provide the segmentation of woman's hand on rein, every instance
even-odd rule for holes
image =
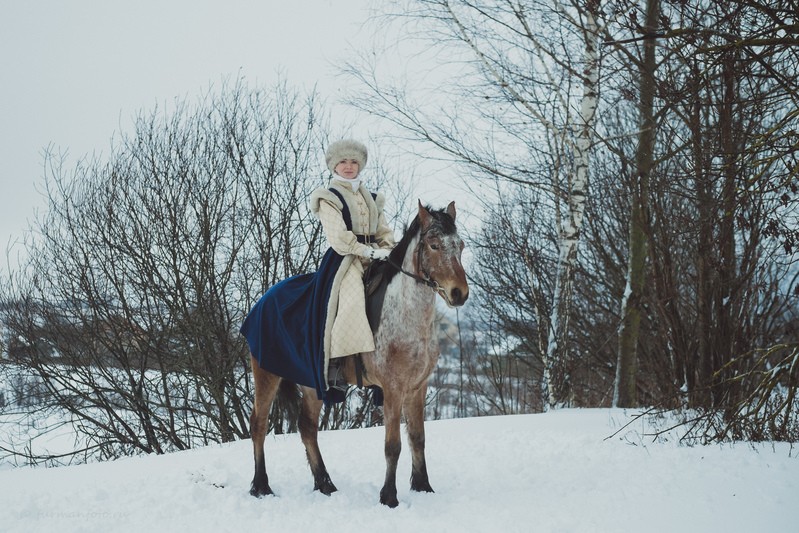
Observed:
[[[371,249],[370,254],[370,259],[375,260],[383,261],[387,260],[390,254],[391,250],[387,249]]]

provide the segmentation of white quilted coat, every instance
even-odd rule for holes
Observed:
[[[366,316],[363,280],[364,267],[369,264],[368,254],[371,248],[393,248],[395,243],[392,229],[387,224],[383,214],[384,196],[379,192],[375,199],[362,184],[356,192],[347,184],[332,180],[330,186],[339,192],[347,203],[352,221],[352,231],[347,230],[342,213],[343,206],[339,198],[327,188],[319,188],[312,193],[310,204],[311,210],[319,219],[330,246],[344,258],[334,280],[328,305],[325,329],[325,347],[326,359],[373,351],[375,347],[372,333]],[[355,235],[374,235],[374,244],[359,243]]]

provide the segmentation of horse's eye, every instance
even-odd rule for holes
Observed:
[[[432,250],[439,250],[440,246],[439,245],[434,243],[430,243],[429,245]]]

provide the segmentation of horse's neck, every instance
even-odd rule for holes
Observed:
[[[404,321],[410,321],[420,324],[432,322],[435,314],[435,295],[429,287],[415,279],[399,272],[392,280],[387,289],[387,295],[392,294],[397,305],[410,313],[402,313]],[[419,237],[417,236],[410,243],[403,259],[402,268],[407,272],[415,272],[415,252]]]

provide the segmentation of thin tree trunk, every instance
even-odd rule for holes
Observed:
[[[627,282],[621,305],[621,320],[613,404],[617,407],[634,407],[637,403],[636,384],[637,362],[637,350],[640,332],[640,324],[643,311],[643,296],[646,274],[646,260],[648,252],[648,208],[650,175],[653,167],[656,131],[654,116],[655,81],[654,74],[656,66],[655,39],[646,39],[644,43],[644,57],[639,69],[640,81],[640,96],[639,109],[641,126],[636,156],[637,170],[631,193],[631,213],[629,225],[629,250]],[[658,23],[660,0],[648,0],[645,33],[654,34]]]
[[[714,253],[713,242],[713,211],[708,172],[702,138],[702,78],[700,64],[694,63],[691,68],[692,85],[693,87],[690,125],[694,174],[693,179],[696,197],[696,212],[698,220],[698,236],[697,247],[695,251],[697,279],[696,298],[696,327],[697,345],[696,356],[687,358],[686,363],[686,385],[690,405],[694,407],[706,407],[710,405],[709,394],[705,387],[712,372],[710,348],[712,335],[711,329],[712,319],[711,297],[712,277],[711,259],[710,255]]]
[[[726,403],[735,405],[731,397],[734,387],[734,373],[731,368],[721,375],[715,375],[734,359],[736,339],[736,328],[732,310],[735,303],[737,290],[734,286],[737,268],[734,219],[737,207],[735,185],[737,173],[737,160],[739,151],[736,140],[736,126],[734,105],[737,97],[736,70],[736,51],[732,50],[726,53],[722,70],[723,98],[720,115],[720,142],[723,160],[721,210],[719,224],[718,240],[720,260],[718,276],[718,287],[715,305],[719,332],[714,348],[713,406],[717,407]]]

